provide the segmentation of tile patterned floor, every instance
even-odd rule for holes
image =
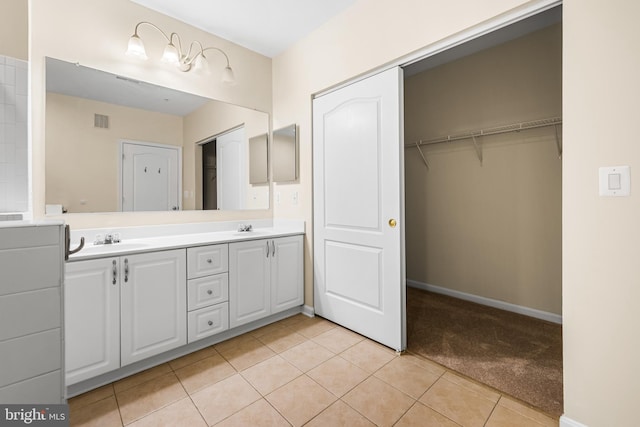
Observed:
[[[489,388],[464,378],[432,362],[409,353],[398,356],[391,350],[319,317],[313,318],[298,315],[207,348],[73,398],[69,400],[71,426],[131,427],[282,426],[403,426],[524,427],[557,426],[557,421]]]

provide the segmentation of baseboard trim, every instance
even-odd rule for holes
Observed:
[[[565,415],[561,415],[559,422],[559,427],[589,427],[584,424],[580,423],[569,418]]]
[[[312,306],[304,305],[302,308],[302,314],[303,314],[309,317],[315,317],[315,312],[313,307]]]
[[[432,292],[449,296],[508,311],[536,318],[558,324],[562,324],[562,316],[557,314],[514,304],[498,300],[475,295],[438,286],[424,283],[413,280],[407,279],[407,286],[425,290]]]

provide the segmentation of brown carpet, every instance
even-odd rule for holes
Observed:
[[[413,288],[407,288],[407,330],[408,350],[418,354],[523,401],[557,418],[563,413],[562,368],[562,329],[561,325]]]

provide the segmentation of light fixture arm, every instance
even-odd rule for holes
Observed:
[[[150,26],[154,28],[162,34],[167,41],[167,42],[172,43],[172,36],[175,35],[179,37],[176,33],[171,33],[171,37],[167,35],[164,31],[154,24],[150,22],[146,21],[140,21],[135,27],[134,32],[134,36],[139,37],[138,34],[139,27],[144,24]]]

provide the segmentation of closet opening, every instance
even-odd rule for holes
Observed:
[[[559,6],[404,67],[404,149],[407,301],[406,308],[408,350],[497,389],[558,418],[562,413],[562,259],[561,225],[562,182],[562,10]]]

